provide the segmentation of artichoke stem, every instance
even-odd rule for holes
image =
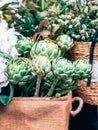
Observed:
[[[45,2],[44,0],[41,0],[41,9],[44,10]]]
[[[65,53],[65,49],[63,48],[60,50],[62,51],[61,56],[64,57]]]
[[[50,88],[46,96],[49,97],[51,97],[53,94],[54,89],[56,85],[59,80],[59,78],[55,78],[53,83]]]
[[[42,76],[38,76],[37,79],[37,81],[35,93],[35,97],[39,97],[40,86],[41,82]]]

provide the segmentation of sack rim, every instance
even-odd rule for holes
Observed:
[[[27,100],[32,101],[64,101],[70,99],[68,98],[72,98],[72,92],[71,91],[69,92],[64,96],[60,97],[13,97],[12,102],[13,100],[16,101],[23,101]]]

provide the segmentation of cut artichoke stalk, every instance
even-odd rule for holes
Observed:
[[[43,77],[38,75],[37,78],[36,88],[35,93],[35,97],[39,97],[40,86],[42,78]]]
[[[67,77],[72,77],[73,75],[73,64],[71,63],[72,62],[64,58],[59,57],[59,58],[54,60],[52,63],[52,70],[55,76],[54,82],[53,83],[50,88],[46,96],[49,97],[51,97],[53,94],[54,89],[56,85],[60,79],[67,79]]]
[[[35,97],[38,97],[39,95],[41,80],[43,76],[44,76],[51,71],[51,63],[48,57],[44,56],[35,56],[37,57],[33,57],[32,62],[32,68],[33,74],[34,72],[37,76],[37,81],[35,93]]]
[[[50,88],[46,96],[49,97],[51,97],[53,94],[54,89],[56,85],[60,79],[61,78],[55,78],[53,83]]]

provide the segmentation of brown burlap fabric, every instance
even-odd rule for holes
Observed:
[[[69,120],[70,113],[72,108],[72,94],[70,91],[67,96],[59,98],[36,98],[29,97],[31,98],[25,97],[16,97],[11,101],[9,105],[5,106],[4,107],[1,103],[0,106],[0,130],[68,130]]]

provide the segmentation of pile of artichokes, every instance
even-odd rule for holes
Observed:
[[[67,58],[65,58],[65,56],[73,46],[73,40],[67,35],[63,34],[58,36],[56,40],[54,41],[50,39],[37,39],[35,42],[33,39],[26,37],[22,36],[18,39],[16,44],[15,46],[19,54],[18,58],[13,58],[12,56],[5,54],[7,53],[0,52],[0,56],[3,56],[7,61],[5,70],[6,72],[5,73],[7,80],[8,83],[6,87],[2,88],[2,91],[0,97],[0,101],[5,105],[9,103],[11,99],[15,96],[25,96],[46,97],[60,97],[65,95],[70,91],[76,90],[78,86],[77,84],[78,80],[82,80],[87,78],[91,75],[92,71],[92,68],[88,61],[84,60],[78,60],[73,62]],[[4,92],[5,92],[9,90],[9,96],[5,97]],[[6,81],[3,81],[3,84],[5,84]]]
[[[16,47],[17,50],[19,54],[19,58],[11,58],[7,64],[7,71],[6,69],[7,76],[9,80],[9,84],[11,84],[15,90],[17,87],[21,96],[26,96],[45,97],[58,97],[66,95],[69,91],[71,91],[75,89],[77,89],[77,81],[85,79],[89,77],[92,71],[91,65],[86,61],[82,60],[78,60],[74,62],[72,62],[64,57],[64,54],[68,52],[73,46],[73,41],[68,35],[62,34],[64,35],[59,35],[55,41],[54,41],[50,39],[43,39],[37,40],[35,41],[27,37],[22,36],[21,38],[17,40]]]

